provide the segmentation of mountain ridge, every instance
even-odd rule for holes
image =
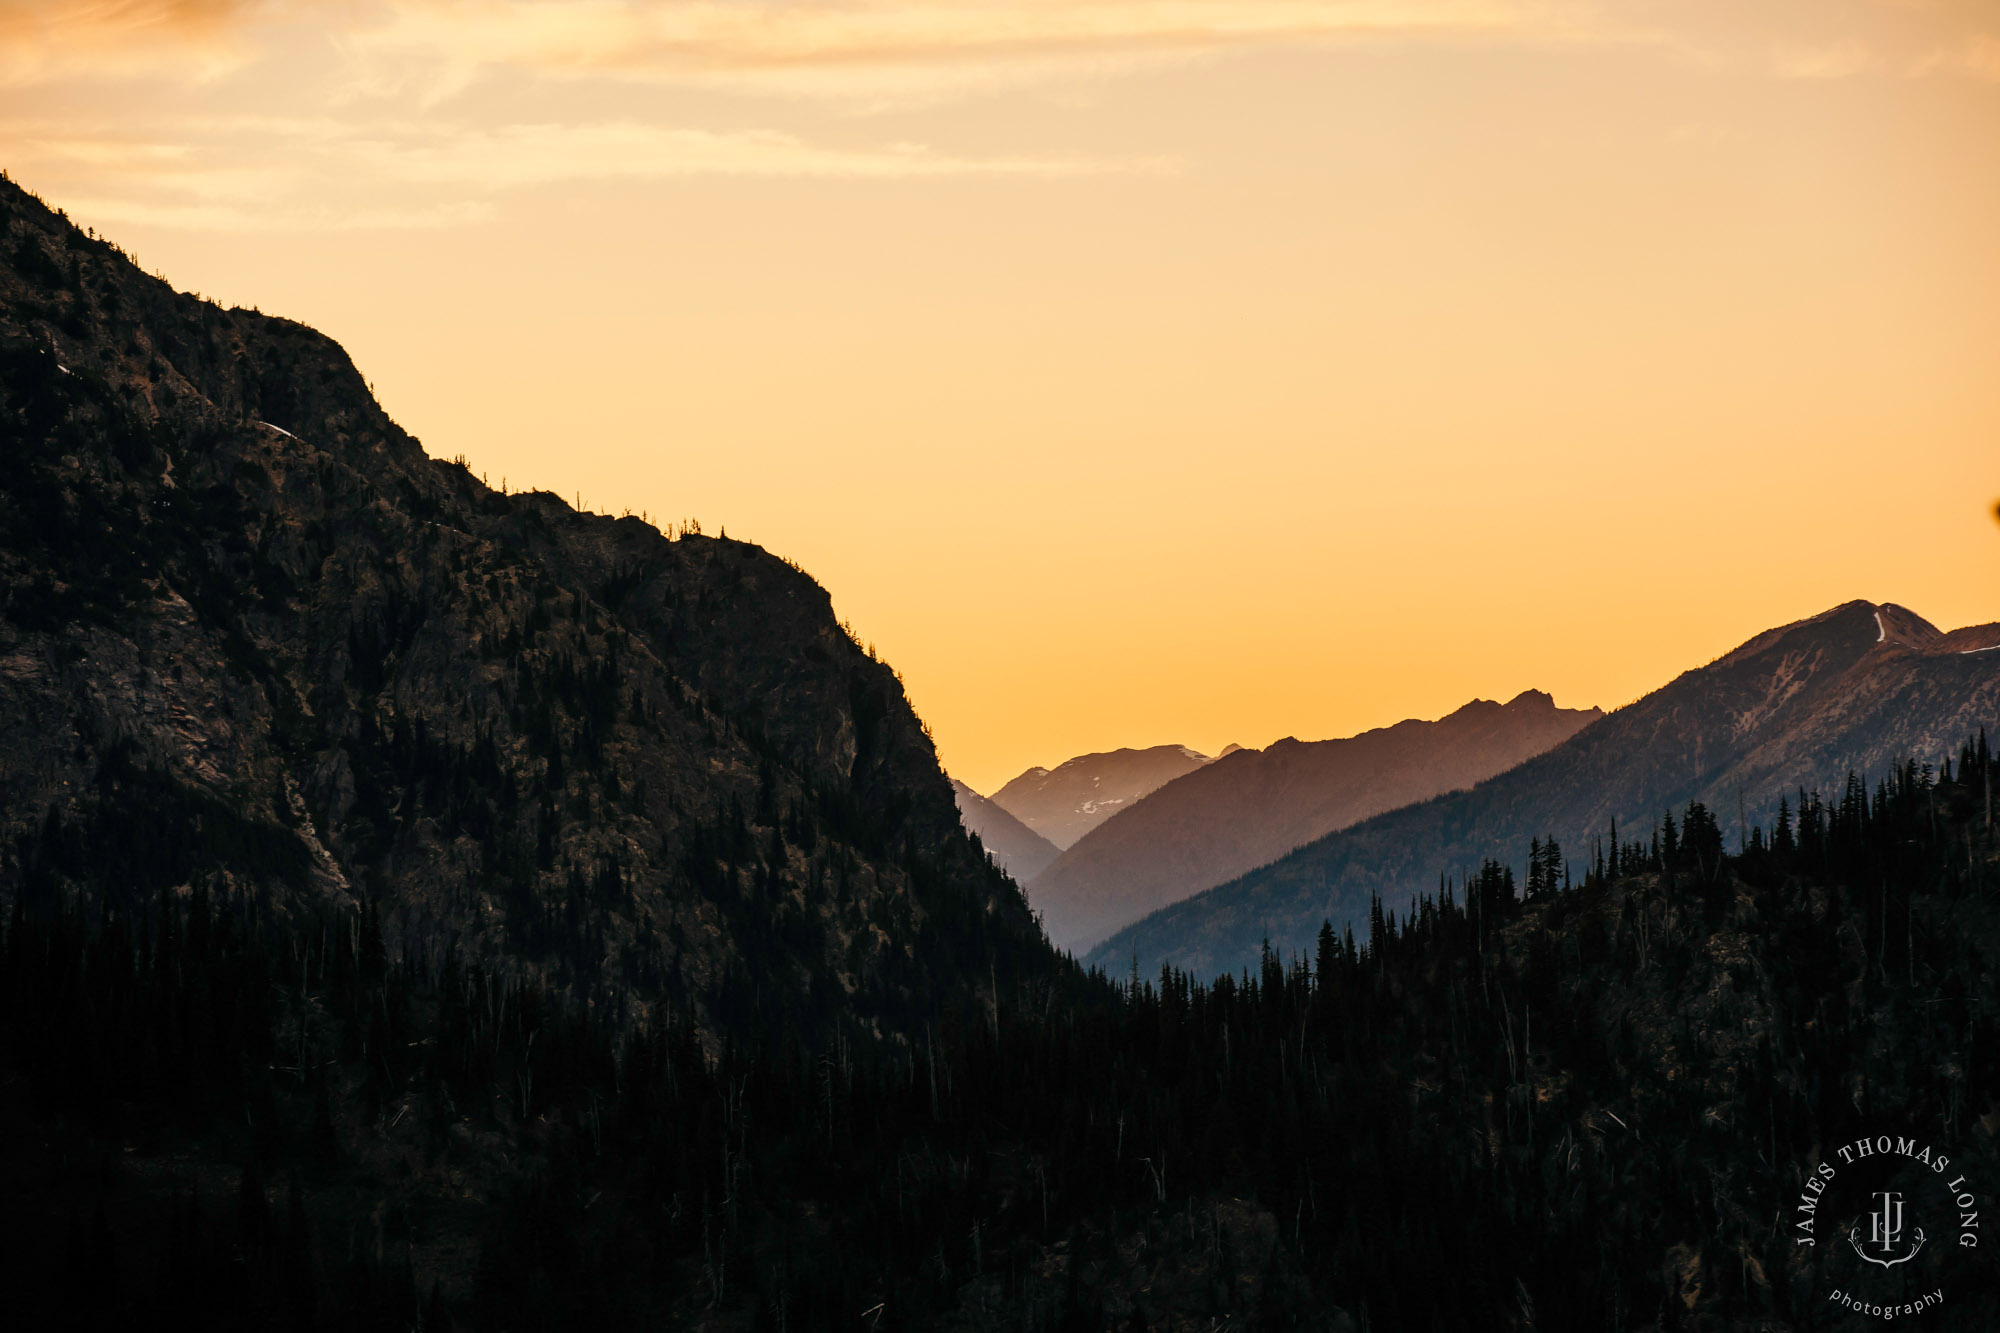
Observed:
[[[1116,933],[1086,956],[1092,965],[1122,970],[1135,952],[1149,971],[1166,960],[1199,973],[1254,965],[1263,939],[1285,951],[1305,949],[1323,919],[1358,924],[1375,894],[1393,909],[1447,877],[1460,883],[1487,858],[1514,864],[1532,838],[1554,835],[1576,860],[1617,820],[1622,840],[1693,799],[1712,807],[1733,841],[1744,820],[1769,826],[1779,800],[1799,789],[1823,789],[1848,770],[1879,775],[1893,762],[1952,753],[1968,736],[2000,718],[2000,661],[1976,651],[2000,640],[2000,625],[1971,626],[1946,634],[1898,605],[1853,601],[1757,635],[1703,667],[1693,668],[1534,759],[1472,788],[1373,817],[1154,914]]]
[[[1505,704],[1477,698],[1437,720],[1409,719],[1347,737],[1305,743],[1289,736],[1259,751],[1240,750],[1172,780],[1090,831],[1026,886],[1056,946],[1084,950],[1155,909],[1222,883],[1336,829],[1384,811],[1477,782],[1547,749],[1603,715],[1600,709],[1561,710],[1547,693],[1528,689]]]
[[[1143,748],[1130,747],[1075,756],[1052,768],[1032,767],[1008,782],[988,798],[1059,849],[1067,849],[1081,837],[1166,782],[1213,761],[1185,745],[1169,744]]]

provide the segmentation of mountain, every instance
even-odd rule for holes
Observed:
[[[1067,849],[1097,825],[1159,787],[1211,761],[1208,757],[1184,746],[1164,745],[1141,749],[1125,748],[1110,752],[1087,754],[1070,759],[1053,769],[1033,767],[1007,783],[989,798],[1059,849]]]
[[[1275,860],[1295,847],[1376,814],[1479,782],[1557,745],[1603,715],[1600,709],[1559,709],[1548,694],[1529,690],[1506,704],[1477,699],[1438,721],[1409,720],[1344,739],[1304,742],[1288,737],[1262,751],[1238,750],[1173,780],[1086,834],[1029,884],[1029,895],[1055,946],[1082,950],[1148,913]]]
[[[1264,960],[1250,975],[1001,988],[986,1021],[941,1021],[908,1050],[883,1042],[706,1050],[673,1023],[625,1037],[524,985],[447,967],[387,966],[371,931],[248,929],[198,893],[145,919],[156,932],[74,911],[0,917],[0,1253],[14,1328],[516,1329],[853,1327],[999,1332],[1013,1329],[1772,1330],[1862,1326],[1821,1316],[1838,1291],[1885,1300],[1948,1289],[1922,1326],[1955,1333],[1993,1328],[2000,1286],[1972,1193],[2000,1172],[2000,998],[2000,858],[1990,827],[1995,766],[1984,742],[1960,750],[1950,776],[1905,768],[1868,793],[1807,805],[1786,835],[1725,856],[1718,828],[1689,809],[1679,848],[1520,899],[1495,866],[1465,896],[1383,924],[1364,948],[1327,930],[1309,961]],[[1892,1273],[1850,1247],[1880,1191],[1904,1192],[1915,1232]]]
[[[383,413],[341,348],[309,327],[179,293],[5,181],[0,213],[0,595],[0,897],[73,891],[121,911],[191,886],[276,921],[359,906],[395,956],[470,960],[633,1015],[666,1005],[714,1031],[787,1024],[806,1034],[836,1011],[868,1031],[895,1031],[1011,974],[1042,974],[1052,964],[1019,891],[972,846],[930,741],[892,672],[843,631],[823,587],[757,546],[572,509],[550,493],[497,493],[460,463],[434,459]]]
[[[1365,920],[1373,894],[1394,910],[1448,875],[1460,883],[1488,857],[1515,864],[1532,839],[1553,835],[1580,867],[1616,821],[1620,840],[1648,838],[1661,814],[1699,800],[1721,818],[1734,846],[1746,820],[1771,828],[1780,798],[1837,782],[1848,770],[1877,777],[1909,756],[1933,762],[2000,716],[2000,624],[1971,627],[1945,635],[1904,607],[1855,601],[1761,635],[1577,733],[1569,741],[1476,787],[1381,815],[1308,844],[1273,863],[1155,913],[1108,938],[1086,959],[1123,975],[1135,953],[1148,973],[1168,959],[1200,976],[1256,964],[1264,939],[1285,953],[1308,948],[1323,918],[1338,925]]]
[[[1046,868],[1061,853],[1057,847],[1025,825],[1008,811],[956,779],[950,782],[967,831],[976,835],[996,864],[1018,883],[1025,883]]]

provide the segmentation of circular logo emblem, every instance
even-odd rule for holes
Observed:
[[[1950,1300],[1949,1277],[1952,1263],[1962,1252],[1978,1248],[1981,1232],[1981,1202],[1972,1181],[1952,1164],[1950,1155],[1915,1137],[1885,1134],[1857,1139],[1837,1148],[1808,1175],[1792,1211],[1794,1246],[1811,1251],[1817,1300],[1870,1319],[1895,1319],[1922,1314]]]

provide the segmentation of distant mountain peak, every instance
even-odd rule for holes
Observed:
[[[1880,640],[1881,626],[1874,617],[1878,608],[1872,603],[1859,599],[1843,603],[1817,614],[1763,631],[1708,664],[1711,668],[1729,666],[1754,660],[1779,642],[1791,639],[1801,646],[1864,645]]]
[[[1850,772],[1873,775],[1910,760],[1935,763],[2000,714],[2000,626],[1969,626],[1946,634],[1904,606],[1856,600],[1769,630],[1608,715],[1596,713],[1564,743],[1484,782],[1335,831],[1194,898],[1162,908],[1098,944],[1087,961],[1123,967],[1136,951],[1143,973],[1169,961],[1200,976],[1254,964],[1265,942],[1282,954],[1308,948],[1323,918],[1339,926],[1362,918],[1372,897],[1394,904],[1436,887],[1440,874],[1462,878],[1488,857],[1516,864],[1532,838],[1556,837],[1579,863],[1599,848],[1613,820],[1628,834],[1696,799],[1716,813],[1732,846],[1743,820],[1771,827],[1779,800],[1802,789],[1836,790]],[[1094,850],[1101,834],[1059,860],[1031,888],[1031,901],[1050,920],[1045,888]],[[1182,785],[1176,784],[1105,831],[1131,836],[1143,827],[1138,816]]]
[[[1208,757],[1186,745],[1168,744],[1139,749],[1130,747],[1075,756],[1052,769],[1033,767],[1001,787],[990,800],[1059,848],[1067,848],[1092,829],[1163,784],[1212,762]]]
[[[1596,710],[1559,710],[1547,693],[1530,690],[1508,705],[1478,699],[1436,722],[1410,719],[1344,739],[1307,742],[1289,736],[1223,764],[1210,762],[1173,780],[1081,838],[1028,886],[1031,900],[1058,947],[1085,946],[1146,913],[1275,859],[1302,843],[1384,810],[1469,785],[1548,749],[1601,716]]]

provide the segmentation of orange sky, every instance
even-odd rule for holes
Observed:
[[[1856,597],[1903,602],[1945,627],[2000,618],[2000,546],[1989,513],[2000,479],[2000,12],[1982,0],[1631,0],[904,0],[504,3],[499,0],[0,0],[0,167],[190,290],[308,321],[345,343],[389,410],[437,455],[463,454],[491,479],[718,528],[800,561],[903,676],[951,771],[988,792],[1024,767],[1103,747],[1328,737],[1539,686],[1568,706],[1621,704],[1768,626]]]

